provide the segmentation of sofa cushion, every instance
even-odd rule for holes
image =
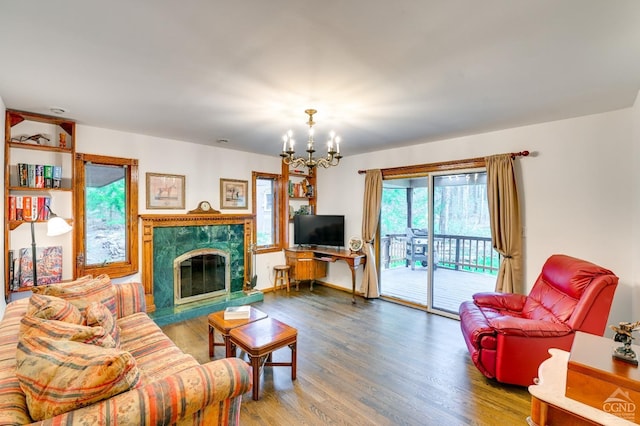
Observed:
[[[46,337],[58,340],[69,340],[83,343],[96,345],[107,348],[112,348],[116,347],[116,343],[110,333],[103,326],[88,326],[79,324],[75,324],[54,320],[48,320],[28,315],[22,318],[20,328],[20,337]]]
[[[76,324],[81,324],[84,322],[84,318],[80,312],[74,305],[67,301],[57,297],[37,294],[34,294],[30,297],[26,315],[44,319],[56,320]]]
[[[84,313],[87,326],[102,328],[112,337],[115,347],[119,347],[120,343],[120,327],[117,325],[116,320],[106,306],[98,302],[92,302],[87,307]]]
[[[60,297],[70,302],[83,312],[91,302],[99,302],[105,305],[116,318],[117,313],[115,294],[109,275],[103,274],[93,279],[85,277],[72,282],[47,285],[33,288],[34,293]]]
[[[133,282],[114,284],[113,288],[116,296],[117,314],[117,318],[121,318],[139,312],[146,312],[146,307],[145,292],[141,283]]]
[[[146,313],[137,313],[117,320],[121,330],[120,341],[122,350],[130,352],[135,358],[145,384],[159,380],[170,375],[175,374],[200,364],[193,356],[185,353],[176,346]]]
[[[128,352],[75,342],[44,337],[20,337],[16,356],[17,362],[16,374],[25,395],[30,415],[34,421],[43,420],[74,409],[89,405],[125,391],[139,384],[140,377],[135,360]]]

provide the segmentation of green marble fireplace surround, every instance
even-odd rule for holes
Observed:
[[[142,277],[148,308],[151,316],[157,324],[164,325],[221,310],[230,305],[243,305],[263,300],[263,293],[247,295],[244,291],[244,283],[248,281],[248,267],[251,260],[247,254],[251,238],[253,215],[187,214],[185,215],[142,215],[143,227],[143,258]],[[208,299],[178,305],[174,304],[174,260],[183,254],[200,249],[215,249],[229,254],[230,264],[230,289],[229,293]]]

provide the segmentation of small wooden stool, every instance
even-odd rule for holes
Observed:
[[[290,265],[277,265],[273,267],[275,272],[274,285],[274,291],[286,285],[287,292],[291,291],[290,290],[290,280],[289,275]]]
[[[291,366],[291,380],[296,380],[297,340],[297,330],[273,318],[265,318],[265,319],[244,325],[230,330],[230,336],[231,344],[237,346],[247,354],[249,358],[249,363],[252,367],[253,383],[252,395],[254,401],[259,399],[261,366]],[[289,363],[272,361],[272,352],[285,346],[289,346],[291,350],[291,362]]]
[[[224,310],[209,314],[208,317],[209,343],[209,357],[214,358],[214,346],[225,346],[225,357],[231,357],[235,356],[232,345],[229,338],[229,333],[231,329],[238,327],[267,318],[267,314],[255,308],[251,307],[250,312],[250,318],[244,319],[224,320]],[[214,335],[214,329],[222,335],[223,343],[215,342]]]

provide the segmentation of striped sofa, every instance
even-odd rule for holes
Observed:
[[[241,397],[252,387],[250,369],[243,360],[232,358],[217,360],[201,365],[190,355],[183,353],[161,330],[145,312],[144,291],[139,283],[112,284],[115,294],[117,318],[116,322],[120,329],[120,349],[129,352],[135,359],[141,379],[136,387],[102,401],[37,422],[46,425],[69,425],[73,424],[92,425],[238,425]],[[33,424],[25,395],[21,387],[17,372],[16,361],[21,323],[29,305],[29,299],[21,299],[8,304],[3,318],[0,322],[0,425]]]

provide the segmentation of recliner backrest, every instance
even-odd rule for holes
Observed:
[[[587,261],[564,255],[552,255],[545,263],[539,276],[524,305],[523,314],[527,318],[566,323],[574,329],[580,329],[581,324],[585,321],[591,306],[595,303],[602,305],[599,310],[606,306],[607,317],[617,278],[611,271]],[[598,297],[604,288],[614,283],[613,289],[607,290],[607,299],[610,295],[609,300],[597,301]],[[599,319],[598,324],[603,321]]]

